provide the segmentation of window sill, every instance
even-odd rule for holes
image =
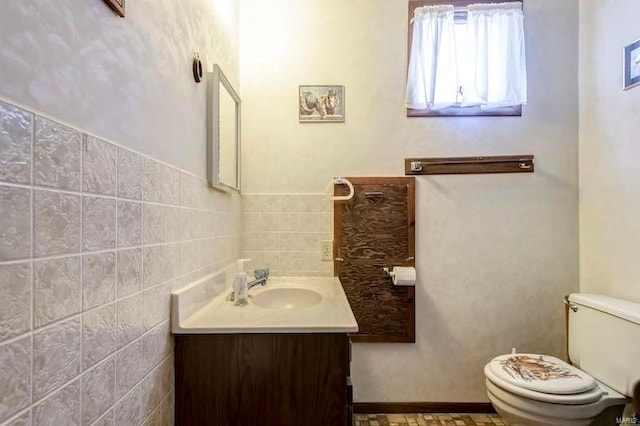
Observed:
[[[485,110],[479,106],[467,107],[450,107],[435,111],[426,109],[420,110],[406,108],[406,117],[461,117],[484,116],[522,116],[522,105],[517,106],[503,107]]]

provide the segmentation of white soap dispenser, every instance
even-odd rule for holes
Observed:
[[[243,306],[248,304],[247,295],[248,291],[247,286],[247,275],[244,269],[244,263],[250,261],[250,259],[238,259],[238,269],[235,276],[233,284],[233,288],[235,305]]]

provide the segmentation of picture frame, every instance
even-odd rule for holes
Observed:
[[[116,14],[121,17],[125,17],[125,0],[104,0],[104,1],[112,10]]]
[[[345,122],[345,88],[341,85],[299,85],[298,101],[299,123],[305,123]]]
[[[640,85],[640,39],[623,48],[623,86],[624,90],[632,89],[630,88]]]

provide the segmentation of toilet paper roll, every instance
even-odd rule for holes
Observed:
[[[393,284],[397,286],[415,286],[416,280],[416,271],[414,267],[394,267],[391,273]]]

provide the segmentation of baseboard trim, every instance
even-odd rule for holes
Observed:
[[[494,413],[496,412],[491,403],[475,403],[453,402],[359,402],[353,402],[354,413],[361,414],[383,414],[406,413]]]

